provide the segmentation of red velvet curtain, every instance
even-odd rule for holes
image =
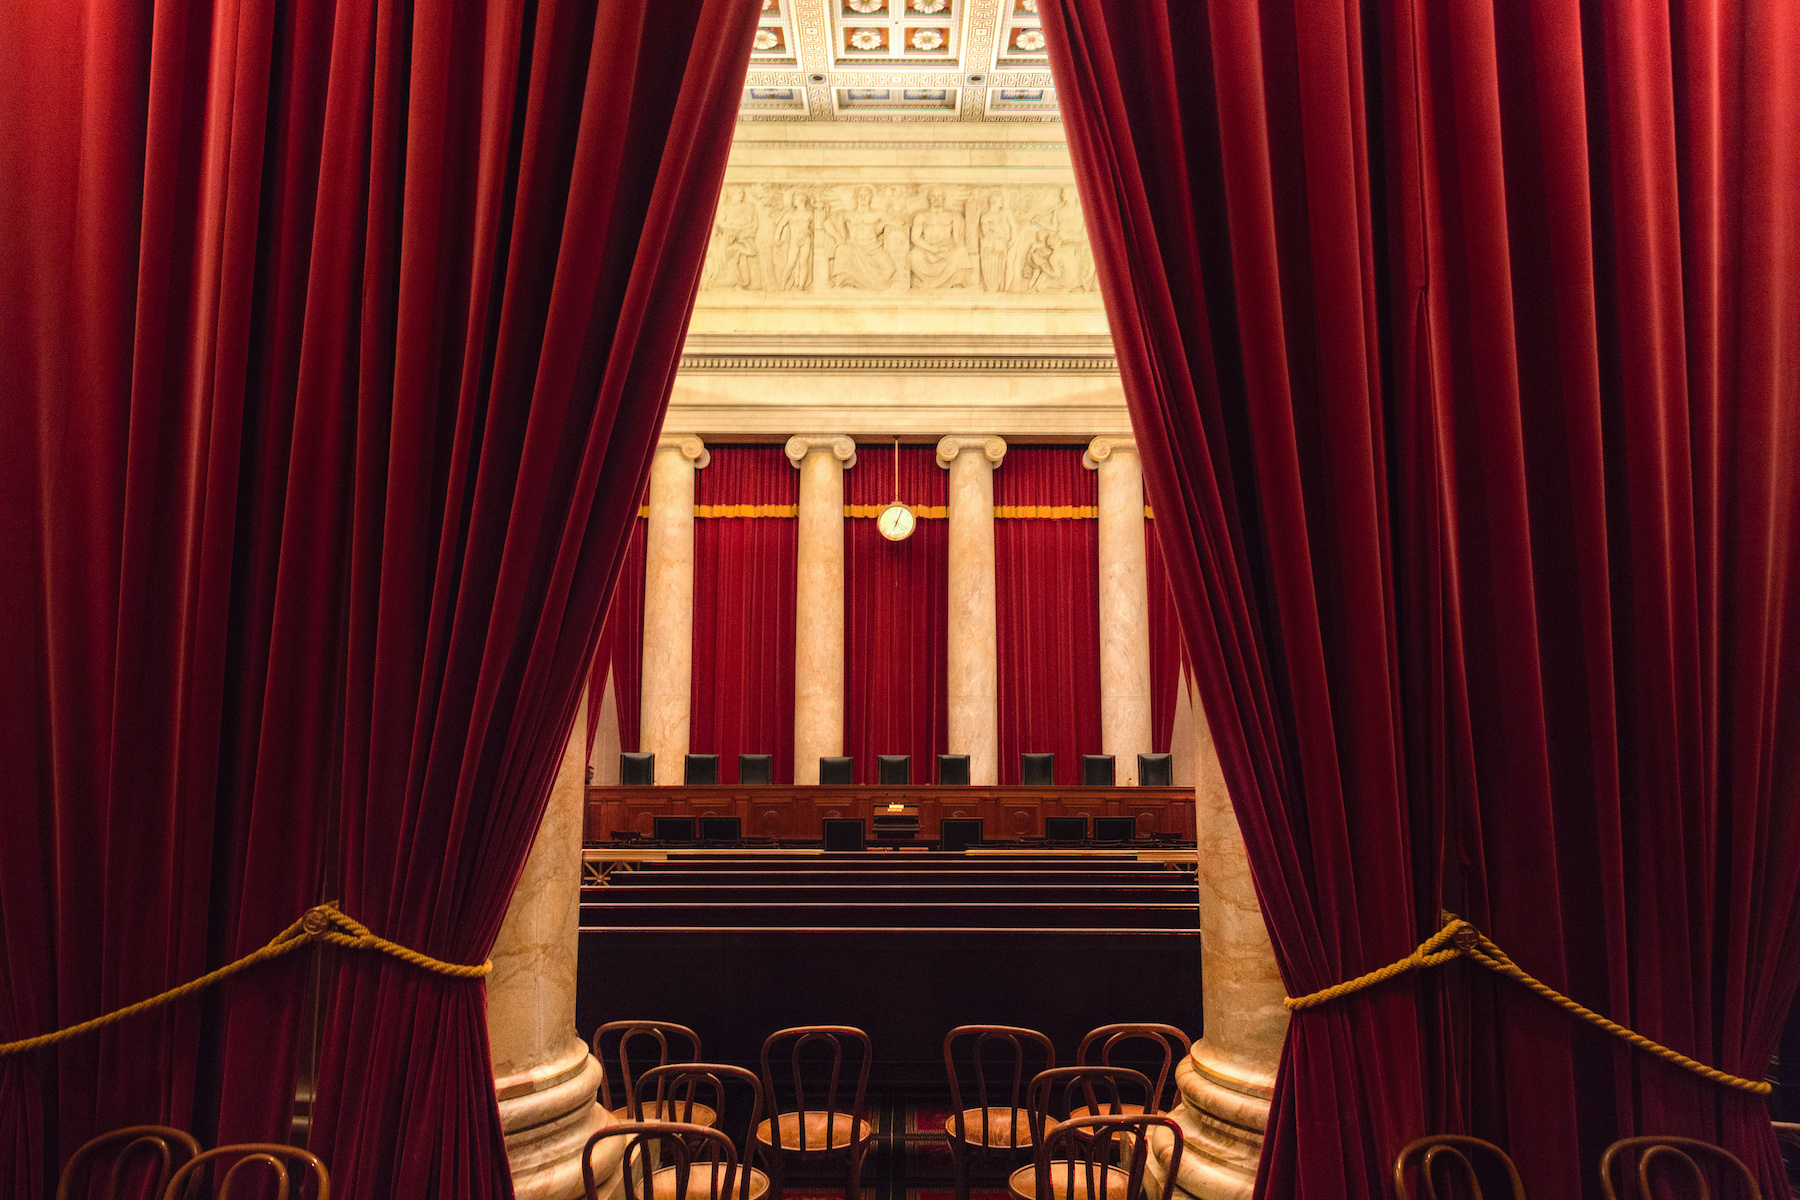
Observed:
[[[780,446],[719,446],[709,448],[711,461],[696,477],[694,624],[690,742],[693,752],[720,754],[720,782],[737,783],[738,753],[773,753],[774,781],[787,784],[793,781],[793,740],[798,473]]]
[[[379,5],[361,0],[264,5],[77,1],[0,7],[0,128],[0,546],[19,586],[0,589],[0,646],[14,669],[1,701],[0,1040],[46,1031],[150,995],[260,946],[323,896],[391,939],[447,960],[479,963],[494,938],[560,759],[674,372],[737,108],[756,5],[748,0]],[[511,1192],[488,1059],[482,987],[362,953],[331,955],[311,1138],[342,1197],[504,1196]],[[66,1153],[97,1130],[152,1119],[187,1125],[205,1140],[285,1140],[308,955],[293,956],[194,999],[50,1051],[0,1059],[0,1195],[45,1195]]]
[[[1178,695],[1185,683],[1183,676],[1186,656],[1173,597],[1154,520],[1146,522],[1146,562],[1151,678],[1152,752],[1170,752]]]
[[[1800,7],[1787,3],[1334,3],[1045,0],[1045,27],[1150,493],[1204,703],[1289,992],[1301,995],[1397,960],[1439,925],[1440,906],[1473,918],[1530,973],[1657,1040],[1739,1076],[1762,1076],[1800,973],[1800,587],[1800,386],[1791,337],[1800,313]],[[1473,1131],[1510,1148],[1534,1197],[1596,1196],[1599,1149],[1624,1133],[1682,1133],[1720,1142],[1753,1164],[1768,1195],[1784,1187],[1763,1102],[1637,1053],[1485,971],[1459,965],[1411,975],[1295,1018],[1282,1063],[1258,1189],[1278,1196],[1380,1197],[1398,1147],[1423,1131]]]
[[[1022,752],[1055,753],[1055,777],[1058,784],[1079,784],[1081,755],[1102,752],[1099,685],[1097,473],[1083,468],[1083,446],[1012,446],[994,475],[999,749],[999,783],[1019,784]]]
[[[612,677],[620,751],[635,752],[639,749],[644,602],[646,518],[639,516],[632,524],[622,564],[607,609],[588,682],[589,723],[588,734],[590,761],[598,734],[600,716],[608,675]]]
[[[880,534],[875,517],[894,500],[895,463],[893,446],[870,441],[859,446],[857,465],[845,475],[846,667],[844,753],[855,759],[856,779],[870,784],[878,780],[878,754],[909,754],[914,783],[934,781],[937,755],[948,751],[947,473],[935,460],[935,446],[902,446],[899,453],[899,497],[916,511],[915,532],[906,540],[893,543]]]

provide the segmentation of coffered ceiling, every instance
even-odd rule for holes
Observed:
[[[1060,119],[1036,0],[764,0],[740,116],[745,121],[1053,122]]]

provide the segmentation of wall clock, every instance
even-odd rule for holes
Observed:
[[[913,532],[916,524],[914,514],[900,499],[899,472],[899,438],[894,441],[894,471],[895,489],[893,503],[882,511],[877,519],[877,526],[882,535],[890,541],[898,542],[909,538]]]

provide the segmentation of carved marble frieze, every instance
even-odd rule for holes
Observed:
[[[1075,188],[1067,185],[783,182],[753,183],[728,181],[716,212],[702,279],[702,291],[718,298],[741,292],[772,299],[949,294],[1021,300],[1045,296],[1098,296],[1092,252]]]

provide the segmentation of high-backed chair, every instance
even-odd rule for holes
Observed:
[[[725,1080],[746,1086],[752,1098],[747,1120],[741,1127],[741,1134],[732,1140],[740,1166],[738,1200],[761,1200],[770,1189],[769,1175],[753,1166],[756,1153],[755,1132],[761,1122],[765,1105],[762,1083],[754,1073],[731,1064],[697,1063],[673,1063],[646,1071],[638,1080],[636,1091],[640,1111],[657,1103],[670,1120],[694,1125],[693,1117],[713,1114],[712,1127],[733,1138],[732,1129],[740,1127],[726,1118]],[[651,1189],[657,1194],[677,1195],[672,1177],[665,1188],[659,1179]],[[664,1176],[671,1168],[664,1168],[655,1174]]]
[[[649,786],[655,784],[655,753],[624,752],[620,756],[620,781],[623,786]]]
[[[1151,1061],[1159,1063],[1151,1092],[1153,1114],[1167,1111],[1164,1106],[1165,1087],[1173,1083],[1176,1064],[1191,1051],[1191,1039],[1181,1030],[1171,1025],[1151,1023],[1117,1023],[1100,1026],[1089,1032],[1077,1046],[1076,1065],[1114,1066],[1121,1048],[1146,1043]],[[1071,1116],[1090,1115],[1084,1108],[1071,1111]],[[1127,1106],[1123,1111],[1128,1115],[1141,1110]]]
[[[639,1109],[635,1078],[654,1068],[698,1060],[702,1051],[698,1034],[681,1024],[649,1020],[619,1020],[600,1025],[591,1039],[591,1050],[601,1068],[600,1099],[602,1107],[621,1120],[667,1120],[671,1114],[664,1095],[657,1095],[654,1108]],[[701,1105],[687,1110],[686,1123],[708,1126],[715,1124],[717,1114]],[[614,1066],[623,1085],[616,1096],[624,1102],[615,1108],[612,1084]]]
[[[1172,755],[1168,753],[1145,754],[1141,753],[1137,756],[1138,768],[1138,786],[1173,786]]]
[[[1620,1200],[1621,1193],[1614,1186],[1615,1174],[1625,1182],[1624,1197],[1650,1200],[1663,1195],[1684,1194],[1707,1200],[1713,1195],[1706,1163],[1718,1172],[1717,1180],[1727,1186],[1719,1200],[1761,1200],[1761,1193],[1755,1175],[1739,1158],[1717,1144],[1687,1137],[1652,1135],[1621,1139],[1608,1146],[1599,1160],[1602,1190],[1606,1200]],[[1676,1182],[1671,1190],[1652,1190],[1652,1173],[1660,1166],[1663,1178],[1686,1176],[1692,1188],[1686,1191]],[[1742,1187],[1732,1187],[1733,1180]]]
[[[820,758],[820,785],[849,786],[853,784],[853,773],[854,759],[846,756],[829,756]]]
[[[1116,782],[1116,761],[1114,756],[1102,754],[1083,754],[1082,759],[1082,782],[1084,786],[1114,786]]]
[[[853,1027],[820,1025],[788,1028],[770,1035],[763,1044],[760,1058],[764,1091],[772,1114],[757,1125],[755,1140],[764,1152],[772,1181],[771,1200],[782,1200],[782,1160],[789,1156],[843,1154],[848,1158],[844,1200],[858,1200],[862,1166],[875,1129],[864,1109],[873,1048],[867,1033]],[[846,1095],[846,1046],[860,1050],[854,1093]],[[779,1055],[786,1059],[779,1077],[774,1068]],[[793,1108],[784,1107],[784,1098],[793,1098]],[[783,1079],[790,1085],[785,1091],[777,1084]]]
[[[1074,1118],[1050,1129],[1031,1166],[1015,1171],[1009,1179],[1009,1191],[1020,1200],[1138,1200],[1172,1200],[1185,1144],[1180,1126],[1165,1116],[1139,1114]],[[1170,1156],[1160,1195],[1154,1195],[1145,1188],[1146,1169],[1154,1138],[1158,1135],[1169,1138]]]
[[[941,786],[968,786],[970,782],[970,760],[967,754],[938,754],[937,759],[937,783]]]
[[[202,1152],[198,1141],[188,1132],[163,1125],[138,1125],[116,1129],[94,1137],[78,1148],[63,1166],[56,1193],[56,1200],[72,1200],[75,1196],[90,1200],[120,1200],[127,1196],[160,1196],[177,1170]],[[103,1167],[108,1171],[103,1191],[94,1192],[92,1182]]]
[[[950,1030],[943,1041],[943,1056],[952,1104],[944,1126],[954,1168],[956,1200],[969,1199],[968,1160],[973,1155],[1015,1154],[1034,1148],[1025,1092],[1028,1080],[1056,1065],[1054,1045],[1046,1035],[1035,1030],[1001,1025],[963,1025]],[[973,1080],[973,1094],[964,1093],[963,1080]],[[990,1075],[995,1067],[1000,1069],[994,1087],[990,1089]]]
[[[718,774],[719,760],[717,754],[686,754],[684,761],[684,786],[706,786],[717,785],[719,781]]]
[[[268,1171],[277,1182],[272,1190],[288,1200],[330,1200],[329,1174],[322,1160],[308,1151],[288,1144],[249,1143],[223,1146],[200,1153],[176,1171],[163,1194],[166,1200],[200,1200],[205,1196],[227,1197],[241,1174],[247,1180]]]
[[[594,1151],[611,1138],[626,1140],[619,1164],[625,1200],[731,1200],[737,1194],[738,1160],[729,1138],[717,1129],[687,1123],[656,1121],[610,1125],[589,1137],[582,1154],[583,1184],[587,1200],[601,1200]]]
[[[910,755],[878,755],[878,780],[881,785],[890,786],[904,786],[910,784]]]
[[[1055,757],[1054,753],[1021,753],[1021,784],[1027,786],[1054,786],[1054,773]]]
[[[1035,1149],[1033,1164],[1014,1170],[1009,1177],[1009,1189],[1017,1200],[1034,1200],[1038,1195],[1039,1167],[1052,1167],[1050,1136],[1073,1120],[1091,1120],[1092,1115],[1145,1120],[1144,1110],[1151,1094],[1148,1077],[1130,1068],[1091,1065],[1049,1068],[1033,1077],[1027,1089],[1028,1120]],[[1066,1200],[1136,1200],[1135,1193],[1119,1193],[1116,1189],[1126,1181],[1107,1175],[1104,1192],[1061,1198]],[[1072,1117],[1078,1109],[1090,1115],[1086,1117]]]
[[[1499,1200],[1506,1195],[1512,1200],[1525,1200],[1525,1192],[1519,1174],[1509,1155],[1497,1145],[1479,1138],[1457,1135],[1430,1135],[1416,1140],[1403,1147],[1395,1160],[1394,1175],[1397,1200],[1412,1200],[1414,1191],[1410,1183],[1409,1167],[1415,1166],[1422,1200],[1448,1200],[1465,1195],[1472,1200]],[[1449,1182],[1447,1173],[1453,1170],[1461,1177],[1461,1183],[1439,1191],[1439,1179]],[[1504,1182],[1507,1192],[1484,1190],[1484,1181],[1489,1184]]]
[[[773,756],[769,754],[750,754],[740,753],[738,757],[739,785],[772,785],[772,772]]]

